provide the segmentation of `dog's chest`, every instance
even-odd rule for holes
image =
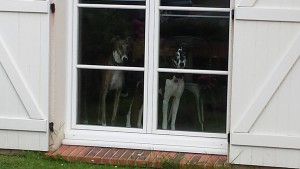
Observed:
[[[109,90],[114,90],[122,88],[124,79],[124,76],[122,71],[113,71],[113,73],[112,73],[110,82],[109,86]]]
[[[167,79],[166,81],[165,88],[165,92],[164,90],[165,94],[166,94],[170,96],[174,96],[176,97],[177,95],[179,98],[182,94],[184,89],[184,80],[182,79],[178,79],[175,77],[172,78],[174,79]]]

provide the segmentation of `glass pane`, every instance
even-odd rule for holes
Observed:
[[[145,0],[79,0],[80,3],[93,4],[111,4],[126,5],[145,5]]]
[[[179,6],[196,7],[207,7],[224,8],[229,8],[230,6],[230,0],[161,0],[161,5],[164,6]]]
[[[226,133],[226,118],[227,96],[227,76],[216,75],[194,74],[159,73],[159,86],[161,93],[158,99],[158,129],[176,130],[185,131],[211,132],[216,133]]]
[[[189,12],[161,11],[160,24],[160,50],[159,67],[164,68],[178,68],[176,66],[178,61],[178,50],[182,48],[180,55],[182,60],[185,63],[184,68],[193,69],[218,70],[227,70],[228,68],[229,23],[229,13],[203,12]]]
[[[143,83],[141,82],[143,79],[143,72],[123,71],[102,70],[98,70],[78,69],[78,93],[77,124],[102,125],[122,127],[137,127],[137,124],[140,110],[143,105]],[[131,126],[127,119],[127,115],[130,110],[131,112]],[[116,112],[115,120],[112,120],[114,112]],[[140,119],[140,126],[141,128],[142,119]],[[103,111],[104,112],[105,118],[103,116]]]
[[[145,31],[145,10],[106,9],[89,9],[81,8],[79,11],[79,36],[78,59],[79,64],[99,65],[120,66],[135,66],[144,67],[144,53]]]

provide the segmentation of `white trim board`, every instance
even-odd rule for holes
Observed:
[[[290,149],[296,149],[300,150],[300,136],[277,135],[275,135],[257,134],[247,133],[233,133],[231,136],[231,143],[232,145],[247,146],[263,147],[280,148],[285,147],[283,148]]]
[[[26,119],[8,118],[0,118],[0,130],[8,130],[25,131],[43,132],[47,132],[47,120],[42,120]]]
[[[257,0],[242,0],[238,5],[238,7],[250,7],[254,6]]]
[[[281,22],[300,22],[300,10],[296,9],[289,9],[269,8],[259,8],[245,7],[239,8],[238,6],[235,11],[235,19],[238,20],[250,20],[263,21],[267,21],[276,22],[274,21]]]
[[[227,155],[228,151],[228,144],[226,138],[219,139],[215,138],[201,137],[176,136],[172,135],[154,134],[127,133],[121,132],[99,131],[93,131],[71,130],[67,130],[65,133],[65,139],[63,140],[63,144],[77,145],[94,146],[110,147],[123,148],[129,148],[153,150],[173,151],[184,152],[205,153],[214,154]]]
[[[49,1],[33,1],[15,0],[0,0],[0,11],[11,12],[21,12],[40,13],[49,13],[50,8],[50,4]]]

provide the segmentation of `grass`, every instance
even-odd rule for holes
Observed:
[[[137,167],[125,167],[117,166],[103,165],[91,164],[79,162],[68,162],[60,158],[58,159],[45,158],[43,153],[39,152],[24,151],[17,155],[11,156],[4,155],[0,155],[0,169],[141,169]]]

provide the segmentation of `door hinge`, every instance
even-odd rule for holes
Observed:
[[[52,13],[55,13],[55,3],[51,3],[50,5],[50,9]]]
[[[230,142],[230,133],[227,134],[227,140],[229,144]]]
[[[54,132],[54,123],[52,122],[49,123],[49,128],[50,132]]]
[[[231,19],[234,19],[235,15],[235,11],[236,10],[232,9],[231,14]]]

